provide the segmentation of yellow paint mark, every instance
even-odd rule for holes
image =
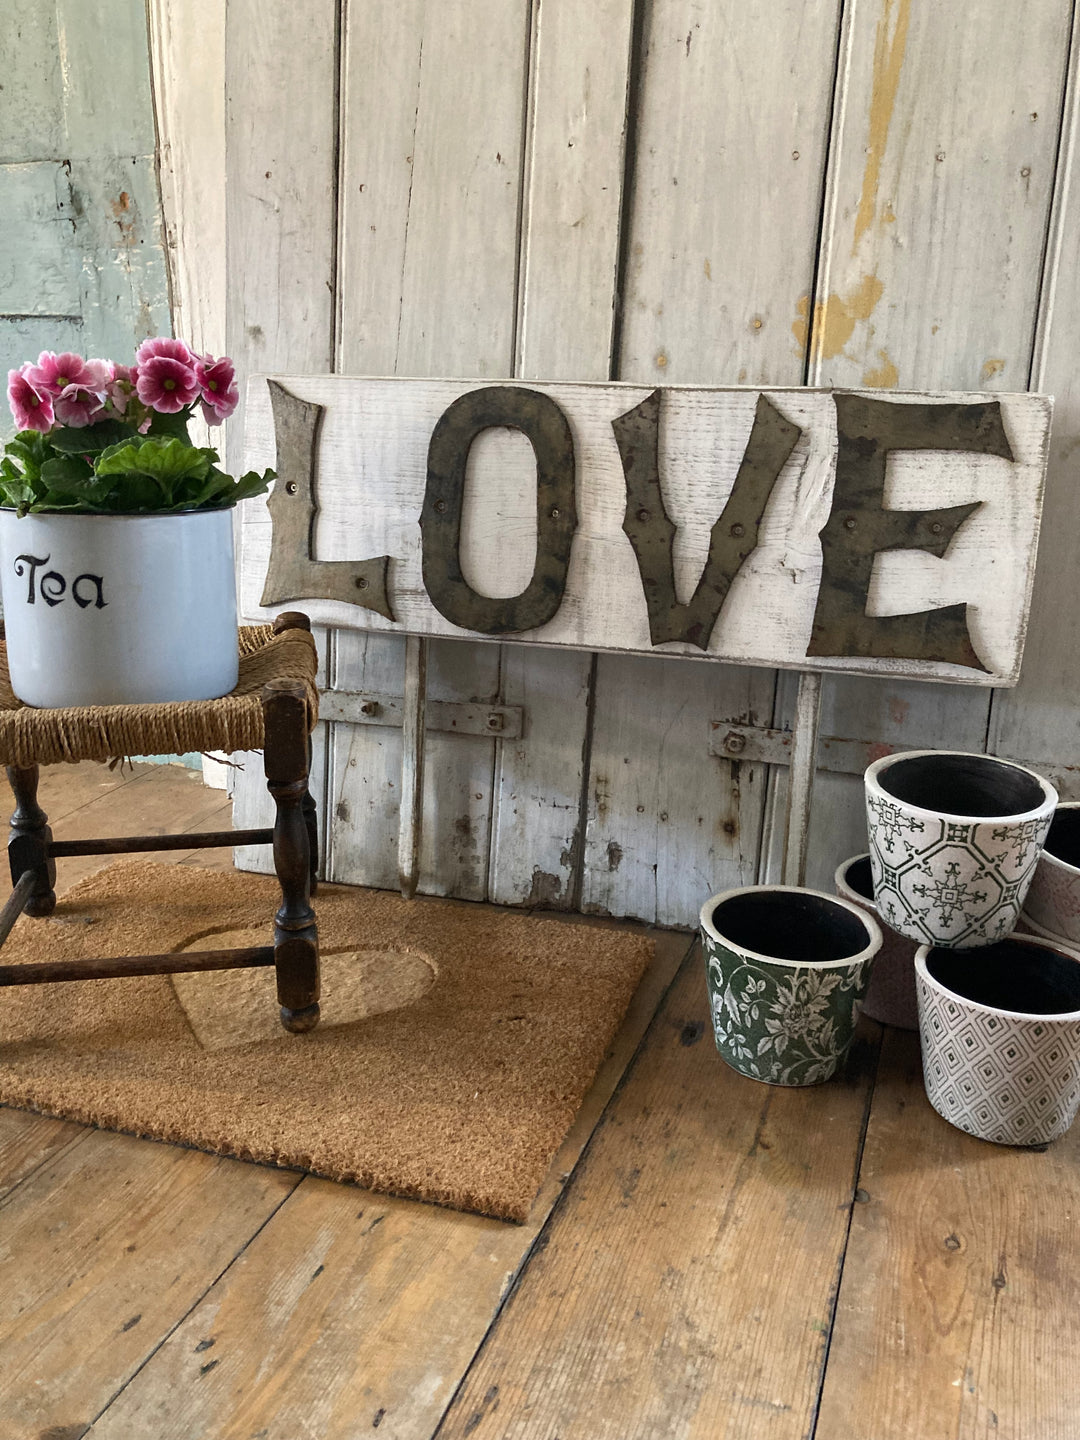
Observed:
[[[709,259],[707,257],[704,261],[704,273],[706,278],[711,281],[711,267]]]
[[[878,367],[865,372],[862,378],[863,385],[875,388],[895,388],[898,383],[898,370],[885,349],[879,349],[877,353],[881,363]]]
[[[661,351],[657,353],[654,364],[659,368],[665,368],[668,363],[668,358],[665,352]]]
[[[863,275],[856,289],[845,297],[832,293],[826,301],[815,304],[812,327],[813,358],[832,358],[841,353],[853,333],[857,323],[868,319],[883,294],[883,284],[875,275]],[[807,296],[801,296],[797,303],[797,317],[792,324],[792,332],[802,353],[806,353],[808,337],[809,303]]]
[[[1005,359],[1001,358],[988,358],[983,364],[981,372],[981,379],[984,384],[991,380],[995,375],[999,374],[1004,370],[1006,363]]]
[[[881,164],[886,148],[889,128],[895,104],[906,46],[911,0],[884,0],[883,12],[876,31],[873,62],[873,78],[869,117],[867,154],[859,203],[856,215],[853,245],[853,254],[873,220],[876,208]]]
[[[934,324],[931,328],[931,334],[936,335],[940,328],[940,324]]]
[[[891,202],[885,201],[882,210],[882,224],[894,224],[897,218]]]

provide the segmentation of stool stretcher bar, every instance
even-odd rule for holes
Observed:
[[[271,844],[273,840],[273,828],[268,828],[154,836],[124,837],[49,842],[48,854],[54,858],[208,848],[226,848],[243,845]]]
[[[268,966],[275,964],[275,946],[268,945],[238,949],[85,960],[65,962],[45,962],[16,966],[0,966],[0,986],[8,986],[53,983],[62,981],[104,979]]]

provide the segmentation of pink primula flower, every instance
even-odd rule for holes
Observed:
[[[55,421],[52,399],[47,393],[42,393],[28,380],[26,372],[31,368],[28,362],[17,370],[8,371],[8,399],[18,430],[32,429],[45,433],[51,429]]]
[[[201,406],[204,419],[208,425],[218,425],[235,411],[239,399],[233,364],[227,356],[216,359],[208,355],[196,361],[195,372],[201,393]]]
[[[197,357],[182,340],[165,337],[158,337],[143,341],[136,353],[136,367],[141,367],[150,360],[156,358],[164,358],[176,361],[193,370]]]
[[[70,385],[95,390],[102,388],[108,377],[109,369],[107,362],[99,360],[86,360],[71,352],[42,352],[36,364],[29,364],[23,367],[26,377],[39,394],[46,394],[55,399]]]
[[[68,384],[54,402],[56,418],[64,425],[74,428],[83,428],[102,418],[105,413],[106,390],[103,385],[101,389],[91,389],[86,386],[77,384]]]
[[[111,378],[107,387],[107,397],[116,413],[123,416],[130,400],[135,391],[136,372],[133,366],[113,365]]]
[[[136,382],[136,393],[141,401],[160,413],[177,413],[195,401],[199,393],[198,383],[193,369],[176,359],[160,355],[151,357],[139,363]]]

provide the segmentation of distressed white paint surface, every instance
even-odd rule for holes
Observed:
[[[333,0],[306,0],[300,5],[268,9],[252,0],[230,0],[226,16],[226,59],[227,223],[229,255],[227,346],[242,380],[248,369],[298,363],[323,370],[332,368],[333,266],[336,175],[334,161],[337,114],[334,99],[337,58],[335,41],[336,5]],[[242,829],[270,824],[273,808],[266,791],[261,756],[247,756],[234,782],[234,823]],[[313,739],[312,789],[320,815],[320,849],[326,853],[326,725],[319,726]],[[242,847],[233,853],[240,867],[270,872],[274,866],[268,847]],[[243,453],[242,413],[229,422],[227,457],[234,471]],[[320,634],[320,685],[326,684],[326,638]]]
[[[377,0],[352,0],[343,41],[337,369],[354,372],[445,373],[446,364],[465,375],[506,374],[513,365],[529,9],[481,0],[465,9],[416,0],[388,8]],[[419,889],[479,900],[487,895],[496,742],[483,737],[428,736]],[[401,775],[401,733],[376,727],[334,725],[329,873],[338,880],[394,885]],[[428,698],[449,701],[496,701],[500,695],[500,656],[492,646],[437,644],[429,646]],[[340,630],[332,640],[331,682],[338,689],[403,691],[404,646],[398,637],[363,637]]]
[[[966,7],[917,5],[908,0],[857,0],[846,8],[819,276],[808,348],[812,383],[893,387],[940,386],[1001,390],[1026,387],[1038,305],[1071,5],[1060,0],[1021,10],[1004,0]],[[822,726],[825,733],[982,751],[986,745],[990,695],[972,690],[833,677],[824,685]],[[837,862],[866,848],[863,791],[857,778],[818,776],[810,838],[810,883],[829,884]],[[778,876],[783,808],[770,827],[767,878]],[[776,724],[791,724],[795,687],[783,677]],[[798,338],[806,340],[806,304],[793,321]]]
[[[574,0],[546,0],[534,9],[527,127],[516,375],[529,379],[550,375],[575,380],[604,380],[610,376],[618,281],[620,226],[632,56],[633,0],[598,0],[584,8]],[[573,908],[581,903],[586,762],[593,704],[594,657],[584,653],[527,651],[510,645],[501,649],[501,699],[527,708],[528,730],[522,742],[498,742],[488,896],[504,903],[537,903],[549,908]]]
[[[963,452],[897,451],[889,459],[884,502],[891,509],[930,509],[981,500],[940,561],[920,551],[888,551],[877,556],[867,613],[890,616],[968,602],[973,642],[991,675],[946,662],[806,655],[821,576],[819,533],[830,514],[836,449],[836,409],[829,392],[768,391],[772,404],[803,433],[773,486],[756,547],[736,576],[708,646],[709,656],[761,665],[931,676],[971,683],[1011,683],[1018,670],[1037,533],[1050,406],[1041,396],[1002,396],[1002,416],[1015,460]],[[431,431],[452,401],[476,388],[473,382],[278,376],[289,392],[324,406],[319,448],[314,555],[324,560],[391,556],[389,591],[395,622],[348,603],[295,597],[323,624],[434,635],[471,637],[434,609],[422,581],[420,526]],[[627,489],[612,423],[650,393],[638,387],[613,385],[535,386],[561,406],[574,436],[578,517],[564,599],[552,621],[515,638],[533,643],[653,654],[644,590],[633,550],[622,529]],[[675,551],[675,590],[688,598],[701,576],[712,528],[731,491],[754,420],[757,390],[664,390],[660,420],[660,471],[668,511],[678,530]],[[535,462],[530,444],[516,431],[489,431],[471,452],[463,512],[462,560],[466,579],[487,596],[516,595],[531,575],[535,553]],[[241,573],[244,612],[255,619],[268,561],[271,527],[264,499],[246,504],[242,524]],[[260,469],[276,459],[268,388],[255,376],[248,391],[248,464]],[[696,646],[671,641],[664,652],[695,656]],[[929,402],[965,399],[939,394]]]

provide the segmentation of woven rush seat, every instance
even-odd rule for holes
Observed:
[[[5,643],[0,642],[0,763],[20,768],[65,762],[104,761],[129,756],[262,749],[264,730],[262,688],[271,680],[294,680],[303,684],[307,696],[309,734],[318,719],[317,655],[310,631],[291,628],[276,634],[270,625],[239,629],[239,681],[232,692],[216,700],[40,709],[23,705],[11,688]]]
[[[14,891],[0,913],[0,946],[20,916],[46,917],[55,909],[56,858],[263,844],[271,845],[283,903],[267,926],[269,944],[221,950],[0,966],[0,987],[274,965],[282,1024],[294,1034],[312,1029],[319,1020],[319,965],[317,925],[310,899],[315,892],[318,855],[316,807],[309,790],[310,736],[318,719],[317,654],[306,614],[287,611],[271,625],[239,629],[239,680],[231,694],[214,700],[60,708],[35,708],[24,705],[11,690],[6,648],[0,644],[0,753],[17,805],[10,824],[8,855]],[[261,829],[55,841],[37,797],[40,765],[211,750],[262,750],[267,786],[276,805],[274,826]]]

